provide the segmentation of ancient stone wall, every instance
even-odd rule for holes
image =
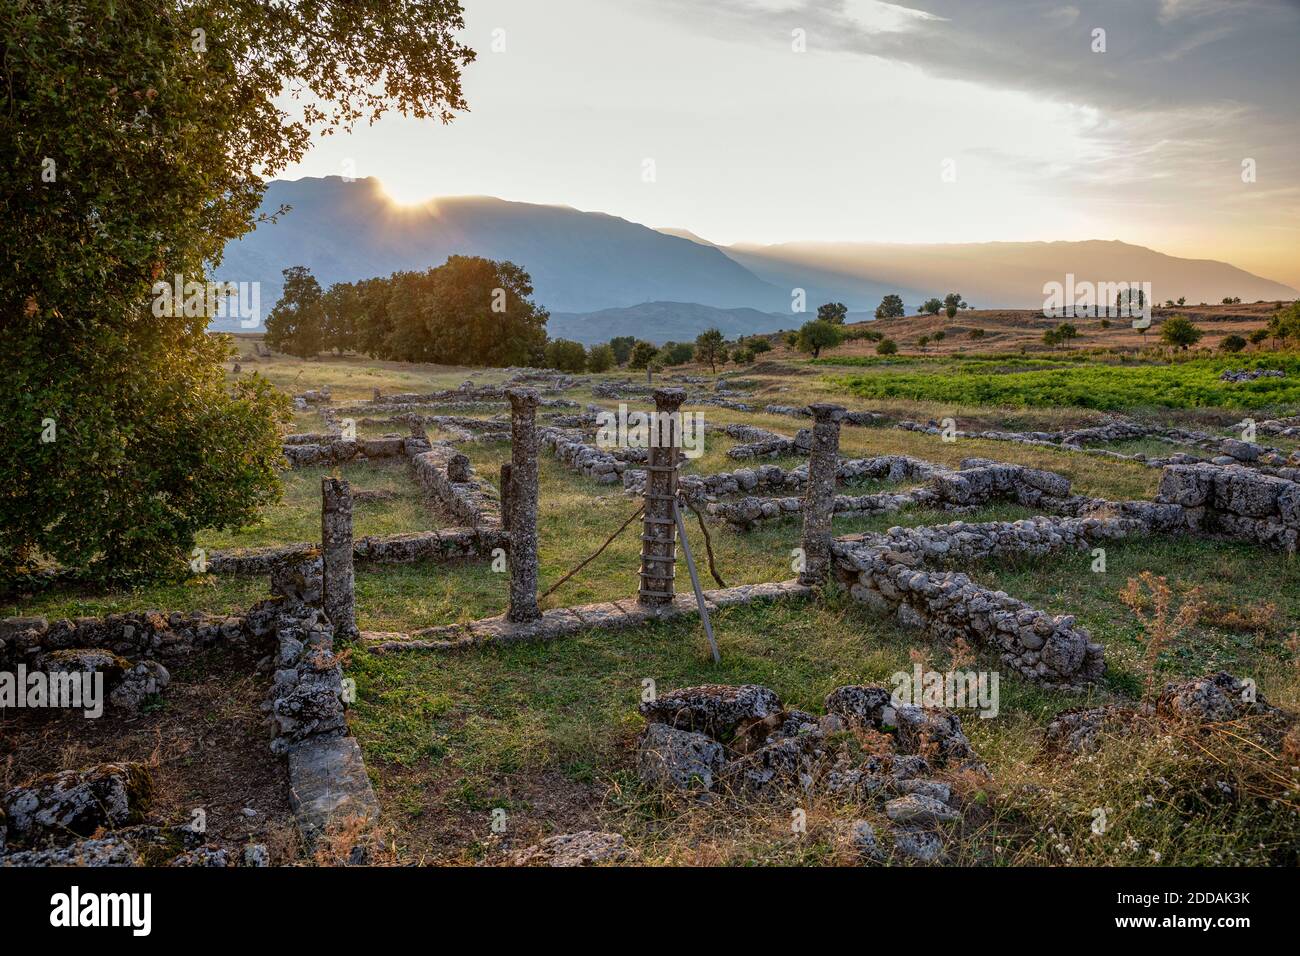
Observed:
[[[1167,466],[1163,471],[1156,500],[1182,506],[1189,530],[1257,543],[1295,553],[1300,535],[1300,483],[1242,467],[1199,464]]]

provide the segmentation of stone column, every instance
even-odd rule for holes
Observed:
[[[517,622],[532,621],[541,616],[537,598],[538,570],[537,537],[538,487],[538,435],[536,425],[536,410],[539,404],[539,396],[535,389],[513,387],[506,392],[512,407],[510,487],[507,493],[509,512],[507,520],[510,531],[509,565],[511,574],[508,619]]]
[[[682,388],[662,388],[654,390],[655,420],[646,469],[645,498],[638,602],[649,605],[663,605],[672,603],[674,593],[676,531],[672,508],[678,485],[680,430],[679,409],[686,396]]]
[[[342,479],[326,477],[322,479],[322,603],[325,613],[335,630],[336,638],[347,639],[358,634],[355,620],[354,593],[353,531],[352,526],[353,501],[349,483]]]
[[[829,404],[814,404],[809,406],[814,418],[812,430],[807,483],[803,511],[804,519],[802,545],[805,555],[805,570],[798,575],[800,583],[810,585],[823,582],[830,565],[832,540],[832,524],[839,458],[840,423],[846,412],[845,407]]]
[[[512,465],[507,461],[500,466],[500,478],[499,482],[502,522],[502,527],[506,532],[510,530],[512,492]]]

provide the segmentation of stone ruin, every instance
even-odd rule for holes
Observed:
[[[379,811],[355,740],[348,735],[342,668],[334,642],[356,635],[350,489],[345,481],[329,478],[322,482],[322,546],[271,566],[271,597],[253,606],[245,615],[217,616],[149,611],[50,623],[42,618],[9,618],[0,623],[0,664],[7,669],[21,665],[54,674],[70,671],[107,674],[111,717],[115,711],[133,712],[147,695],[163,693],[170,682],[163,661],[186,659],[224,641],[265,653],[257,668],[273,675],[265,707],[272,730],[271,750],[287,759],[291,805],[305,838],[316,841],[336,816],[373,819]],[[141,763],[108,763],[48,774],[0,796],[0,866],[95,865],[129,866],[141,863],[141,852],[172,854],[168,866],[268,865],[269,853],[263,844],[229,847],[205,843],[203,833],[185,825],[158,825],[146,821],[153,784],[149,768]]]

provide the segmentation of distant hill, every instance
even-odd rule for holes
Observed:
[[[1151,281],[1155,300],[1184,297],[1192,304],[1237,295],[1245,301],[1297,298],[1297,291],[1218,261],[1182,259],[1118,241],[953,244],[911,244],[822,242],[720,246],[682,229],[654,229],[607,214],[481,197],[443,198],[413,208],[392,205],[377,180],[330,177],[271,182],[262,211],[293,207],[277,223],[264,223],[242,239],[228,244],[216,279],[260,282],[263,317],[279,297],[284,267],[306,264],[323,285],[434,267],[455,253],[511,260],[531,273],[537,302],[552,313],[551,334],[590,342],[625,333],[657,341],[691,338],[712,325],[731,335],[800,325],[791,311],[793,289],[803,289],[808,317],[825,301],[842,301],[853,311],[871,314],[886,293],[900,293],[910,314],[923,299],[956,290],[980,308],[1042,308],[1044,282],[1061,281],[1072,271],[1080,281]]]
[[[659,345],[667,341],[693,341],[700,332],[708,328],[717,328],[729,339],[758,332],[770,332],[782,328],[795,328],[807,320],[808,316],[764,312],[752,309],[724,309],[692,303],[659,301],[623,308],[607,309],[583,313],[554,313],[547,325],[552,338],[568,338],[588,344],[603,342],[618,336],[633,336]]]
[[[1220,303],[1224,297],[1237,296],[1245,302],[1297,298],[1297,290],[1218,261],[1183,259],[1120,241],[1089,240],[1065,242],[934,244],[905,244],[838,242],[802,242],[763,246],[743,244],[718,248],[765,281],[780,287],[800,286],[808,289],[810,302],[837,299],[854,308],[875,307],[883,290],[900,293],[911,312],[921,300],[956,290],[977,308],[1043,308],[1043,284],[1053,281],[1064,283],[1068,272],[1080,282],[1151,282],[1154,301],[1185,297],[1189,303]]]
[[[416,207],[396,207],[386,199],[378,180],[331,177],[271,182],[262,209],[271,212],[284,202],[293,208],[276,223],[264,223],[242,239],[228,244],[218,279],[260,282],[264,316],[281,294],[281,270],[292,265],[307,265],[323,285],[434,267],[455,253],[511,260],[529,272],[535,288],[535,300],[552,312],[579,312],[665,300],[686,301],[722,307],[788,308],[788,294],[763,282],[720,251],[613,216],[561,207],[509,202],[489,197],[444,198]]]

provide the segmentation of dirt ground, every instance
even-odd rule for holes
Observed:
[[[269,750],[270,737],[260,705],[269,691],[269,676],[255,673],[256,659],[250,653],[215,649],[170,668],[171,681],[157,702],[147,702],[137,715],[125,716],[109,707],[99,719],[86,719],[80,711],[46,710],[0,710],[0,790],[25,784],[44,773],[81,768],[101,762],[138,761],[151,765],[155,787],[146,822],[174,825],[190,822],[194,809],[203,808],[209,841],[224,844],[267,842],[275,856],[293,830],[286,761]],[[247,807],[257,812],[251,817],[241,813]]]

